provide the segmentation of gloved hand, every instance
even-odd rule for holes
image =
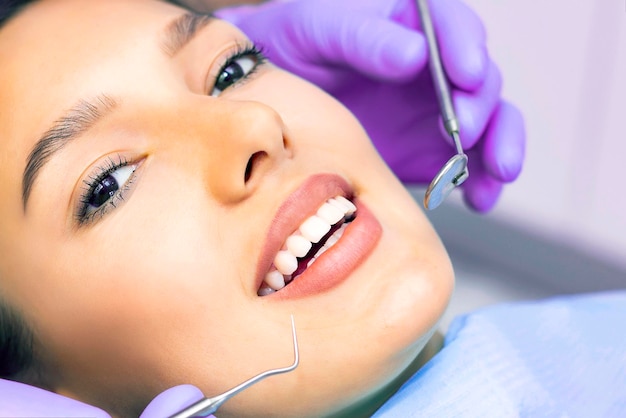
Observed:
[[[72,399],[41,389],[12,381],[0,379],[0,416],[5,417],[68,417],[66,418],[76,417],[111,418],[109,414],[100,409]]]
[[[428,51],[421,29],[415,0],[274,0],[259,6],[244,6],[219,10],[216,15],[234,24],[265,49],[266,54],[275,64],[312,82],[336,97],[357,116],[368,132],[379,152],[400,179],[408,183],[428,184],[443,165],[455,152],[452,141],[442,128],[438,106],[427,64]],[[484,28],[478,16],[459,0],[437,0],[430,3],[432,19],[438,37],[443,64],[452,86],[453,100],[460,126],[460,137],[469,159],[470,177],[462,186],[466,203],[480,213],[491,209],[499,197],[503,184],[515,180],[520,172],[524,158],[525,134],[523,119],[518,109],[500,98],[502,80],[498,69],[487,53]]]
[[[105,411],[78,401],[38,388],[16,382],[0,379],[0,417],[65,417],[70,418],[74,417],[111,418]],[[190,385],[181,385],[169,389],[157,396],[144,411],[140,418],[164,418],[172,415],[204,397],[198,388]]]
[[[140,418],[157,418],[168,417],[176,413],[198,401],[204,398],[203,394],[197,387],[190,385],[180,385],[171,388],[163,392],[153,399],[140,416]],[[208,415],[207,418],[214,418],[214,415]]]

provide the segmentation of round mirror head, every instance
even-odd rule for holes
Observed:
[[[439,206],[451,192],[455,187],[459,186],[468,178],[469,174],[467,167],[467,156],[464,154],[457,154],[448,161],[437,174],[430,184],[425,194],[424,201],[424,207],[428,210],[432,210]]]

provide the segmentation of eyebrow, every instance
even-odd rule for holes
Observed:
[[[165,29],[164,35],[161,44],[162,49],[168,57],[173,57],[198,34],[198,32],[217,19],[211,14],[201,14],[190,11],[183,14],[170,23]]]
[[[52,156],[73,140],[83,135],[107,114],[111,112],[117,105],[116,101],[107,95],[101,95],[90,101],[82,99],[54,123],[37,142],[28,157],[22,180],[22,191],[23,209],[25,213],[34,182],[39,172]],[[198,34],[200,30],[216,19],[212,14],[202,14],[189,11],[176,18],[165,27],[160,46],[164,53],[170,57],[173,57]]]
[[[117,102],[109,96],[101,95],[90,101],[82,99],[57,120],[53,124],[36,143],[28,157],[22,180],[22,191],[23,209],[25,213],[34,181],[42,168],[54,154],[58,152],[70,142],[83,135],[117,106]]]

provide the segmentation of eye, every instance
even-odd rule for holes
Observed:
[[[103,216],[111,210],[115,208],[119,202],[124,200],[124,195],[129,189],[133,179],[134,174],[140,163],[130,163],[120,157],[116,163],[110,158],[104,167],[101,167],[96,170],[96,174],[92,174],[89,179],[84,181],[86,186],[81,195],[81,204],[77,214],[77,221],[81,226]]]
[[[266,61],[262,53],[257,47],[253,45],[237,51],[230,56],[221,68],[216,78],[213,88],[210,92],[211,96],[217,97],[226,89],[250,76],[261,64]]]

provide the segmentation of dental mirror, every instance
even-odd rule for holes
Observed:
[[[437,40],[429,9],[427,0],[416,0],[421,21],[428,45],[429,55],[429,64],[444,126],[447,133],[452,137],[457,152],[440,170],[430,184],[425,194],[424,201],[424,207],[428,210],[433,210],[440,205],[455,187],[459,186],[469,177],[467,166],[468,157],[463,151],[459,136],[459,126],[454,109],[450,89],[440,56]]]
[[[432,210],[439,206],[451,192],[454,188],[460,186],[469,176],[469,172],[467,168],[467,156],[464,154],[456,154],[443,166],[434,178],[426,191],[424,199],[424,207],[428,210]]]

